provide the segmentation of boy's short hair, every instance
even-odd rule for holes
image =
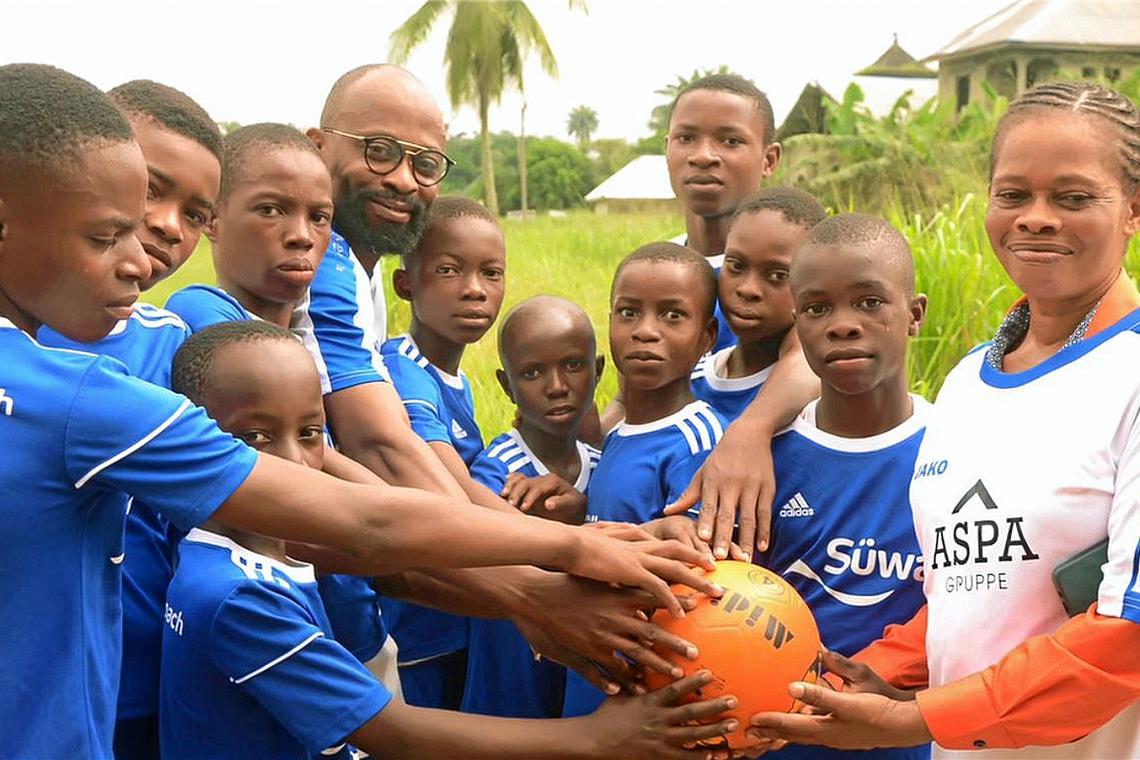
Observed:
[[[564,297],[544,294],[539,294],[526,299],[512,307],[500,321],[497,343],[500,361],[505,368],[507,364],[505,347],[508,342],[511,329],[518,320],[528,318],[533,311],[543,312],[558,309],[584,322],[589,328],[589,334],[596,347],[596,339],[590,317],[580,305]]]
[[[239,181],[247,160],[252,152],[268,152],[276,150],[289,150],[309,153],[324,162],[319,150],[311,140],[296,128],[286,124],[267,122],[244,126],[225,136],[222,142],[221,177],[219,199],[224,200],[232,189]]]
[[[107,95],[85,80],[53,66],[23,63],[0,66],[0,168],[0,179],[6,173],[26,167],[60,169],[73,165],[85,147],[96,143],[113,144],[133,141],[133,135],[129,124]]]
[[[794,187],[786,186],[779,186],[762,190],[747,198],[738,206],[731,219],[730,227],[742,216],[766,210],[777,211],[788,222],[809,230],[827,218],[827,212],[817,199],[809,193]]]
[[[712,319],[717,299],[718,287],[716,272],[704,256],[685,246],[670,242],[658,242],[645,245],[637,249],[623,259],[618,265],[611,284],[610,298],[611,304],[614,296],[614,288],[621,274],[628,265],[638,262],[670,262],[683,264],[691,268],[696,272],[701,290],[704,291],[706,309],[703,315],[706,319]]]
[[[801,244],[801,248],[813,245],[873,245],[885,255],[899,259],[903,281],[912,291],[915,285],[915,268],[912,254],[908,241],[890,222],[879,216],[855,213],[844,213],[827,218],[812,228]]]
[[[463,218],[472,218],[485,220],[498,227],[499,223],[495,216],[481,203],[465,196],[453,195],[439,197],[433,202],[427,212],[423,234],[420,238],[420,243],[407,254],[403,255],[403,262],[405,266],[415,258],[424,239],[432,228]]]
[[[750,80],[737,74],[727,73],[719,73],[701,77],[685,85],[674,99],[669,108],[669,121],[671,121],[678,102],[688,93],[700,90],[709,90],[729,93],[743,97],[752,101],[759,112],[764,131],[763,138],[765,145],[775,140],[775,127],[773,110],[768,96]]]
[[[274,324],[256,320],[240,320],[215,324],[191,335],[179,349],[173,360],[171,383],[172,390],[185,396],[196,404],[201,404],[211,385],[213,364],[218,351],[228,345],[247,343],[251,344],[278,341],[297,341],[297,337],[288,330]]]
[[[109,90],[108,95],[119,108],[129,115],[136,115],[152,119],[165,128],[199,143],[221,161],[222,156],[222,133],[217,125],[201,105],[184,93],[170,86],[149,80],[132,80]]]

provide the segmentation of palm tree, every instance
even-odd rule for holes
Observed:
[[[475,106],[479,114],[482,144],[482,168],[485,204],[492,213],[499,214],[488,120],[489,107],[500,100],[504,91],[512,87],[523,90],[523,67],[525,59],[532,53],[536,53],[544,71],[551,77],[557,77],[557,63],[541,27],[523,0],[499,0],[495,2],[465,2],[461,0],[428,0],[390,36],[390,56],[395,63],[405,62],[413,49],[426,39],[435,23],[445,10],[451,10],[453,15],[444,57],[448,94],[453,107],[470,104]]]
[[[590,144],[592,135],[598,127],[597,113],[586,105],[580,105],[569,113],[567,121],[567,133],[576,139],[580,148],[584,153]]]

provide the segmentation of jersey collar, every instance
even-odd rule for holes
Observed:
[[[315,583],[316,579],[314,565],[295,561],[285,563],[250,550],[244,547],[225,536],[198,528],[192,528],[184,540],[196,543],[210,545],[229,550],[232,558],[236,561],[240,557],[255,558],[259,563],[277,570],[287,577],[299,583]]]
[[[576,440],[575,443],[580,463],[580,471],[576,482],[571,485],[580,492],[584,492],[589,482],[590,474],[589,448],[583,442]],[[549,474],[549,468],[534,454],[517,429],[511,429],[508,434],[532,464],[539,476]]]

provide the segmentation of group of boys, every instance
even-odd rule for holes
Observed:
[[[671,180],[686,212],[686,236],[639,247],[619,263],[610,288],[609,349],[623,389],[596,439],[594,393],[604,366],[591,321],[579,306],[551,294],[522,301],[500,321],[498,382],[518,411],[516,425],[485,442],[461,356],[497,322],[506,289],[506,244],[497,220],[475,201],[436,195],[448,169],[442,117],[417,80],[396,66],[361,66],[336,81],[314,130],[259,123],[222,137],[206,112],[178,90],[143,80],[103,94],[49,66],[14,65],[0,68],[0,323],[5,361],[0,426],[25,418],[1,477],[35,507],[35,524],[4,518],[11,554],[0,571],[7,625],[0,730],[17,756],[138,757],[296,757],[363,751],[380,757],[724,757],[692,744],[736,730],[731,698],[675,706],[709,679],[705,672],[644,696],[614,696],[639,665],[680,676],[645,640],[695,658],[697,650],[639,615],[654,604],[684,614],[667,582],[719,594],[691,565],[711,566],[712,554],[689,515],[666,515],[730,424],[765,397],[776,367],[802,352],[822,391],[771,444],[779,487],[769,546],[754,557],[746,544],[732,552],[783,573],[811,604],[829,649],[851,655],[922,606],[921,561],[906,495],[928,405],[908,392],[905,351],[925,312],[906,240],[881,218],[849,214],[828,217],[814,197],[793,188],[757,189],[781,159],[767,97],[747,80],[718,74],[693,83],[674,101],[666,150]],[[217,284],[184,287],[160,309],[132,302],[186,261],[204,233],[211,240]],[[399,254],[393,286],[413,311],[407,334],[389,338],[378,259]],[[25,569],[61,555],[48,582]],[[44,624],[68,637],[64,649],[44,644]],[[146,202],[132,182],[145,163]],[[796,757],[833,752],[795,746]],[[924,746],[896,756],[925,757]]]

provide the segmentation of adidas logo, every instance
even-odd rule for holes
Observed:
[[[466,438],[468,434],[467,431],[462,428],[457,421],[453,419],[451,423],[451,430],[452,436],[456,439],[461,439]]]
[[[815,512],[813,508],[808,503],[801,493],[797,492],[786,504],[782,506],[778,514],[780,518],[805,517],[814,516]]]

